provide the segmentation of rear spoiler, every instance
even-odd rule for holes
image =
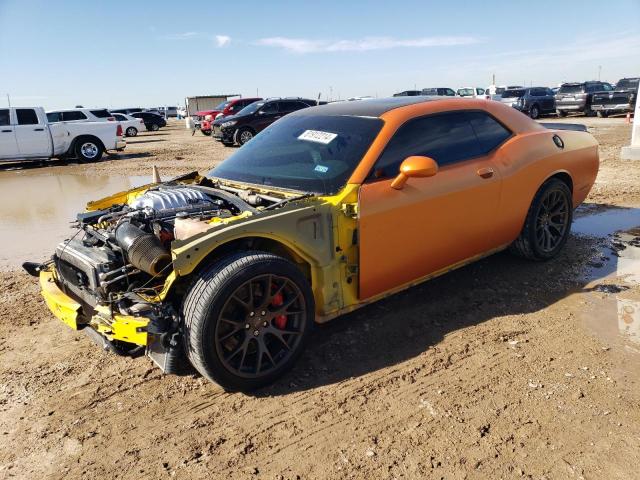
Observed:
[[[587,132],[587,128],[585,124],[562,123],[542,122],[538,122],[543,126],[548,129],[557,130],[567,130]]]

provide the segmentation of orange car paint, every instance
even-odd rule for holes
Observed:
[[[595,180],[599,166],[597,144],[591,135],[582,132],[549,130],[514,109],[493,101],[462,99],[453,99],[412,104],[388,111],[379,117],[386,123],[348,182],[361,185],[359,195],[359,299],[365,300],[414,282],[505,247],[515,240],[522,229],[527,212],[536,192],[548,177],[559,174],[571,178],[574,208],[584,200]],[[410,178],[399,191],[390,186],[394,179],[366,180],[379,155],[398,128],[409,120],[431,114],[458,110],[486,110],[511,130],[514,135],[488,155],[441,167],[434,177]],[[565,143],[564,149],[558,148],[553,141],[553,135],[559,135]]]

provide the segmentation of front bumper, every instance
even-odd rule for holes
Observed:
[[[212,131],[212,138],[218,141],[226,143],[234,143],[234,136],[235,128],[230,128],[222,129],[221,127],[214,125]]]
[[[111,311],[108,306],[100,305],[95,308],[95,313],[88,321],[82,314],[82,307],[80,303],[63,292],[56,282],[56,272],[52,265],[49,269],[40,271],[39,279],[42,295],[50,311],[60,320],[68,326],[75,330],[79,330],[86,327],[91,327],[111,342],[115,340],[146,347],[148,341],[147,327],[150,322],[150,318],[125,315],[121,315]]]
[[[556,108],[557,110],[566,111],[582,111],[586,108],[586,103],[582,102],[576,103],[577,102],[573,102],[571,103],[556,103]]]

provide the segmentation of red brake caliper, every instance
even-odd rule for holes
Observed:
[[[287,319],[286,315],[282,314],[275,317],[274,322],[276,327],[280,329],[285,329],[286,327]],[[279,292],[275,294],[271,303],[272,306],[277,307],[282,306],[284,302],[283,294]]]

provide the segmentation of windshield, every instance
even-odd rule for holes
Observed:
[[[640,79],[636,78],[637,79],[628,79],[620,80],[616,85],[616,90],[629,89],[637,89],[639,84]]]
[[[214,109],[215,110],[221,111],[222,110],[231,102],[229,101],[225,101],[216,106]]]
[[[346,116],[321,116],[293,115],[285,117],[264,130],[209,173],[209,176],[236,181],[323,194],[334,194],[342,188],[380,130],[383,123],[380,119]]]
[[[578,84],[576,85],[562,85],[559,90],[559,93],[583,93],[585,88],[584,84]]]
[[[458,90],[458,95],[461,96],[473,96],[474,94],[474,90],[470,88],[464,88]]]
[[[262,101],[258,101],[248,105],[241,110],[239,111],[237,115],[251,114],[254,113],[261,107],[266,103]]]
[[[501,97],[504,98],[518,98],[524,96],[526,90],[520,89],[516,90],[507,90],[503,91]]]

